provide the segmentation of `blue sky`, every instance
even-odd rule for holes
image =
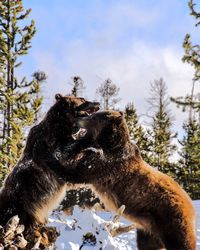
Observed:
[[[53,102],[54,94],[58,92],[65,94],[70,91],[70,76],[79,75],[85,80],[86,90],[85,95],[90,99],[96,98],[95,91],[105,78],[111,78],[120,88],[120,96],[123,100],[118,104],[122,110],[127,102],[134,101],[139,114],[145,114],[147,110],[146,98],[148,98],[149,88],[149,83],[162,76],[168,85],[169,95],[174,96],[184,95],[190,91],[193,69],[188,65],[182,63],[181,59],[183,55],[182,43],[186,33],[191,33],[193,40],[199,43],[200,37],[198,28],[194,28],[194,20],[189,14],[189,9],[187,5],[187,0],[98,0],[33,0],[24,0],[25,8],[33,8],[30,17],[35,20],[37,31],[32,43],[32,48],[27,56],[23,58],[24,63],[18,73],[20,76],[25,75],[30,76],[32,72],[38,69],[45,71],[49,77],[47,82],[43,87],[43,93],[45,97],[45,106],[46,110]],[[178,127],[184,118],[184,114],[173,105],[172,106]]]

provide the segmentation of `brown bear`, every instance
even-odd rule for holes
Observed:
[[[82,129],[81,134],[79,139],[80,147],[84,137],[91,138],[92,146],[95,137],[96,142],[103,151],[103,155],[93,148],[83,150],[78,154],[66,159],[63,154],[59,161],[63,165],[62,170],[67,179],[74,183],[81,183],[92,184],[93,188],[100,196],[105,205],[108,209],[116,211],[122,205],[126,205],[125,214],[126,218],[134,222],[137,228],[137,245],[139,250],[156,250],[165,248],[168,250],[195,250],[196,243],[195,226],[195,212],[191,200],[187,194],[173,179],[153,168],[144,162],[137,147],[130,140],[128,129],[122,113],[114,111],[107,111],[103,112],[98,112],[85,118],[79,120],[79,124]]]
[[[47,113],[45,118],[37,125],[30,130],[22,157],[7,178],[0,192],[0,225],[5,225],[9,218],[17,214],[20,219],[20,223],[24,224],[26,228],[45,223],[50,212],[61,202],[64,197],[66,189],[66,182],[58,174],[54,168],[50,168],[45,162],[45,157],[51,158],[50,157],[57,147],[61,149],[65,146],[70,144],[73,140],[72,135],[75,118],[87,115],[98,110],[99,104],[95,102],[89,102],[82,98],[71,96],[62,96],[58,94],[55,96],[56,102]]]

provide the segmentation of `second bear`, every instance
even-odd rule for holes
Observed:
[[[137,244],[139,250],[156,250],[165,248],[168,250],[195,250],[196,243],[195,220],[195,212],[191,200],[187,194],[173,179],[153,168],[144,162],[137,147],[130,141],[128,129],[122,112],[108,111],[106,112],[99,112],[90,116],[80,120],[79,124],[82,129],[82,134],[79,139],[80,147],[85,137],[91,138],[92,146],[95,138],[96,142],[103,151],[103,155],[93,148],[87,148],[74,157],[74,163],[71,164],[72,160],[66,159],[62,161],[63,167],[63,175],[67,176],[67,179],[75,183],[81,183],[92,184],[94,189],[100,196],[106,207],[111,210],[115,211],[122,205],[126,206],[124,214],[130,220],[134,222],[137,228]]]

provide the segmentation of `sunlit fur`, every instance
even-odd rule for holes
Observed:
[[[75,183],[87,183],[92,184],[94,189],[101,197],[106,206],[110,209],[115,211],[122,205],[126,205],[125,215],[128,219],[134,222],[138,228],[137,238],[138,250],[154,250],[166,248],[168,250],[195,250],[196,243],[195,222],[195,212],[191,200],[187,194],[173,179],[151,167],[141,158],[140,153],[136,145],[132,144],[130,140],[127,126],[122,114],[114,111],[107,112],[99,112],[83,120],[81,125],[88,130],[88,135],[95,135],[97,144],[103,149],[104,155],[101,155],[89,150],[83,151],[81,156],[78,161],[74,160],[73,169],[65,163],[65,175]]]

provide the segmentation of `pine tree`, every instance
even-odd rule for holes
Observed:
[[[196,44],[192,44],[190,35],[188,34],[186,34],[183,44],[183,46],[185,50],[185,54],[183,58],[183,61],[188,63],[192,65],[193,66],[195,70],[195,74],[194,79],[196,80],[200,79],[200,46]],[[191,15],[197,20],[196,27],[199,25],[200,25],[200,12],[197,12],[195,8],[196,5],[193,0],[189,0],[188,4],[190,11],[190,15]]]
[[[172,139],[176,138],[176,134],[173,134],[171,130],[172,122],[171,116],[169,110],[168,111],[169,100],[167,96],[167,88],[165,83],[162,78],[158,80],[155,80],[153,84],[151,84],[151,93],[150,91],[151,96],[149,99],[149,103],[154,112],[151,118],[152,121],[150,130],[148,132],[151,138],[151,164],[159,170],[170,175],[173,175],[173,168],[171,163],[170,158],[173,154],[176,148],[176,145],[172,143]]]
[[[190,34],[186,34],[183,44],[183,47],[185,51],[183,58],[183,62],[189,63],[194,69],[194,75],[192,84],[191,93],[183,97],[171,98],[179,107],[181,106],[183,110],[188,112],[188,120],[183,124],[183,128],[185,133],[183,138],[180,142],[182,148],[181,148],[179,164],[177,172],[178,180],[183,186],[190,194],[193,199],[200,198],[200,186],[199,182],[200,172],[200,112],[200,98],[199,93],[195,93],[195,87],[199,84],[200,76],[200,45],[192,43]],[[188,4],[189,5],[190,13],[197,21],[196,26],[200,25],[200,13],[196,11],[196,5],[193,0],[190,0]]]
[[[32,9],[24,10],[22,0],[2,0],[0,3],[0,109],[1,121],[2,121],[0,129],[0,170],[10,168],[15,164],[21,153],[23,146],[25,128],[30,125],[35,121],[42,102],[42,97],[39,95],[40,91],[40,84],[46,77],[42,77],[42,73],[38,79],[39,73],[34,73],[33,78],[29,83],[25,77],[20,81],[16,78],[16,69],[22,64],[19,60],[20,57],[28,53],[28,51],[31,47],[31,41],[36,31],[33,19],[30,25],[26,24],[23,28],[22,21],[27,18]]]
[[[73,76],[72,78],[73,82],[72,84],[73,86],[71,92],[71,94],[77,97],[78,96],[82,94],[82,92],[84,89],[85,88],[84,83],[81,77],[77,76]]]
[[[129,131],[131,140],[132,140],[135,142],[139,149],[141,153],[142,158],[147,162],[151,161],[150,160],[149,158],[150,146],[150,141],[146,132],[142,126],[142,125],[139,124],[138,116],[135,108],[133,104],[134,103],[128,103],[126,107],[125,108],[125,117]]]
[[[108,78],[97,88],[96,93],[100,96],[103,109],[106,110],[111,109],[115,109],[115,105],[120,101],[120,98],[117,97],[119,93],[120,88],[115,84],[113,83],[111,79]]]
[[[186,191],[190,194],[193,199],[200,199],[200,144],[200,124],[194,115],[193,117],[188,119],[188,121],[183,124],[183,128],[185,133],[183,139],[179,141],[182,147],[181,150],[180,155],[181,157],[179,161],[179,167],[177,172],[178,178],[180,182],[183,186]]]
[[[199,84],[200,76],[200,45],[192,43],[190,34],[186,34],[183,44],[183,46],[185,53],[182,59],[184,63],[188,63],[193,67],[195,72],[194,73],[193,82],[192,93],[183,97],[172,98],[170,99],[179,105],[177,106],[182,106],[184,112],[187,107],[190,109],[191,108],[197,111],[198,112],[200,112],[200,108],[199,93],[195,94],[195,84]],[[193,0],[189,0],[188,5],[190,10],[190,14],[197,20],[196,26],[200,26],[200,13],[196,11],[195,7],[196,5]]]
[[[86,187],[82,187],[84,188],[74,189],[72,189],[66,192],[66,194],[65,198],[62,203],[62,206],[63,210],[73,207],[76,205],[80,206],[81,207],[91,207],[95,205],[96,203],[100,203],[100,201],[98,197],[94,194],[92,190]]]

